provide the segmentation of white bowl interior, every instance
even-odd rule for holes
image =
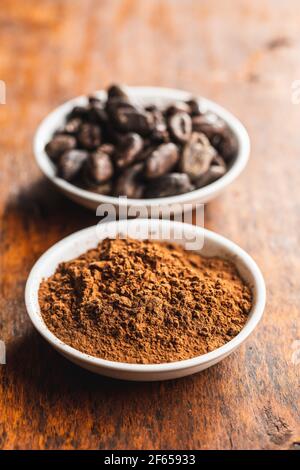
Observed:
[[[78,187],[62,179],[55,176],[55,167],[45,152],[45,145],[49,142],[54,132],[65,122],[65,117],[72,109],[76,105],[83,105],[87,103],[87,96],[80,96],[65,103],[57,108],[44,119],[37,130],[34,140],[34,150],[37,162],[43,173],[62,191],[78,202],[88,206],[92,208],[96,208],[97,203],[106,202],[119,205],[129,205],[134,204],[151,206],[155,206],[163,204],[181,203],[195,201],[206,202],[228,185],[239,175],[246,165],[249,157],[250,147],[249,137],[243,125],[229,112],[215,103],[202,97],[199,99],[204,110],[212,111],[225,120],[237,137],[239,149],[238,153],[225,175],[216,181],[202,188],[181,195],[163,198],[147,199],[134,199],[120,200],[116,197],[97,194]],[[185,91],[164,88],[148,87],[128,87],[128,93],[135,102],[143,104],[156,104],[160,106],[164,106],[175,101],[186,100],[191,98],[191,94]],[[95,94],[102,98],[106,97],[105,91],[98,91]],[[90,202],[90,204],[84,204],[84,202]]]
[[[115,377],[136,380],[154,380],[177,377],[196,372],[216,363],[231,352],[244,341],[253,330],[261,318],[265,303],[265,287],[263,278],[257,266],[250,256],[236,245],[225,238],[212,232],[193,225],[186,224],[164,220],[137,219],[106,223],[84,229],[60,241],[47,251],[37,262],[30,273],[26,287],[26,304],[29,315],[34,325],[44,338],[64,355],[74,362],[95,372]],[[223,346],[211,352],[195,358],[177,362],[162,364],[146,365],[122,363],[109,361],[87,355],[65,344],[49,331],[42,318],[38,301],[38,291],[41,280],[53,274],[60,262],[69,260],[82,254],[87,250],[96,246],[98,242],[108,236],[114,237],[116,233],[125,234],[129,227],[131,237],[135,232],[135,238],[146,238],[140,235],[142,226],[149,228],[153,238],[168,241],[175,241],[180,244],[184,245],[186,241],[174,239],[174,229],[179,233],[184,233],[185,239],[197,236],[199,247],[193,250],[204,256],[218,256],[233,261],[243,279],[247,282],[253,293],[253,305],[247,323],[241,332],[232,340]],[[201,248],[203,238],[205,245]],[[163,235],[164,229],[167,236]]]

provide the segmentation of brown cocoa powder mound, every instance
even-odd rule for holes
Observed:
[[[220,258],[205,258],[194,253],[185,251],[178,245],[128,239],[105,240],[95,249],[90,250],[78,258],[59,265],[54,275],[42,282],[39,291],[39,300],[43,318],[49,329],[65,343],[85,353],[108,360],[144,364],[169,362],[191,358],[213,350],[223,345],[237,335],[246,323],[252,302],[250,289],[239,276],[233,264]]]

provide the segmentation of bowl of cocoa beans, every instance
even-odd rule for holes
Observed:
[[[37,163],[46,177],[69,198],[85,207],[95,210],[100,204],[107,203],[112,204],[118,209],[123,206],[139,209],[143,207],[150,211],[153,206],[159,207],[170,206],[176,212],[182,211],[184,203],[194,208],[197,203],[205,203],[214,198],[236,179],[247,164],[250,150],[249,136],[241,122],[229,112],[214,102],[202,97],[197,97],[186,91],[154,87],[129,87],[112,85],[105,90],[98,91],[88,96],[77,97],[56,108],[40,124],[34,138],[34,151]]]

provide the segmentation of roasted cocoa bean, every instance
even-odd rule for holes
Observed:
[[[188,105],[189,109],[189,114],[192,116],[198,116],[203,114],[199,100],[193,98],[189,100],[185,103]]]
[[[94,104],[90,106],[89,119],[90,122],[101,126],[104,125],[104,126],[107,124],[108,120],[108,115],[102,103],[103,102],[95,102]]]
[[[91,154],[90,155],[86,162],[86,170],[89,181],[90,180],[97,184],[101,184],[111,179],[112,178],[114,169],[109,155],[101,150],[99,149]]]
[[[129,98],[125,92],[122,88],[116,85],[113,85],[108,89],[107,94],[106,109],[110,118],[115,126],[118,119],[118,112],[122,109],[126,108],[131,109],[135,109],[134,105],[131,103]]]
[[[57,170],[59,176],[67,181],[71,181],[78,175],[82,168],[82,167],[88,156],[88,152],[81,150],[74,149],[72,150],[68,150],[62,154],[59,160]]]
[[[192,181],[208,171],[213,159],[217,155],[216,150],[212,146],[207,138],[204,134],[194,132],[189,142],[187,142],[183,150],[182,155],[181,163],[180,167],[183,172],[188,174]]]
[[[157,148],[157,145],[154,145],[144,140],[144,147],[140,153],[136,156],[136,162],[143,162],[147,160]]]
[[[116,128],[112,123],[110,119],[107,124],[105,126],[105,132],[103,132],[103,141],[110,143],[111,143],[116,147],[118,146],[124,136],[124,133],[122,133],[118,130]]]
[[[105,108],[111,121],[111,123],[114,127],[117,125],[118,121],[118,113],[122,111],[123,110],[136,110],[135,106],[128,101],[129,100],[124,100],[120,98],[113,98],[106,102],[106,104]]]
[[[198,132],[202,132],[210,139],[213,135],[214,134],[218,133],[223,126],[223,121],[213,113],[209,112],[206,113],[201,115],[195,116],[192,117],[192,121],[193,131]]]
[[[179,112],[189,113],[190,112],[190,108],[188,104],[183,101],[182,102],[180,101],[181,102],[176,102],[167,107],[165,111],[165,115],[168,117]]]
[[[62,133],[68,134],[75,135],[77,134],[82,124],[82,120],[79,118],[72,118],[72,119],[68,121],[65,125],[62,130]]]
[[[119,177],[116,182],[115,191],[115,196],[126,196],[129,198],[141,198],[143,194],[144,190],[144,186],[141,179],[143,168],[143,164],[139,163],[125,169],[124,171]]]
[[[195,186],[191,184],[191,182],[187,174],[183,173],[170,173],[150,182],[152,183],[146,189],[143,197],[150,198],[167,197],[182,194],[194,190]]]
[[[153,106],[151,110],[151,106],[147,108],[150,113],[151,111],[153,118],[153,129],[151,135],[151,141],[157,143],[168,143],[170,140],[169,132],[168,132],[166,120],[165,119],[163,113],[154,106]]]
[[[114,98],[120,98],[124,100],[128,100],[128,97],[123,87],[114,84],[110,86],[107,91],[107,96],[108,100],[110,100]]]
[[[238,151],[238,141],[235,135],[228,126],[225,126],[223,130],[223,131],[219,144],[217,144],[217,148],[219,152],[228,163],[231,160],[237,155]]]
[[[54,161],[56,161],[65,151],[73,149],[76,147],[76,140],[73,136],[61,134],[54,136],[50,142],[46,145],[45,150],[49,157]]]
[[[80,106],[75,106],[67,116],[67,121],[71,120],[74,118],[79,118],[83,121],[89,120],[88,119],[89,111],[88,107]]]
[[[215,181],[225,174],[226,170],[226,165],[224,161],[221,156],[216,156],[213,160],[211,165],[207,171],[207,172],[203,174],[197,178],[196,179],[194,183],[197,188],[200,188],[211,183]]]
[[[121,141],[116,151],[115,158],[115,163],[118,168],[124,168],[128,166],[133,163],[143,147],[143,140],[139,134],[133,133],[129,133],[124,136]]]
[[[101,145],[101,132],[100,127],[94,124],[86,123],[81,126],[81,127],[78,134],[78,141],[82,148],[89,150],[94,150]]]
[[[190,115],[185,112],[181,111],[172,114],[168,120],[168,124],[169,130],[174,139],[179,143],[183,143],[187,142],[190,138],[192,131],[192,121]]]
[[[197,132],[201,132],[205,134],[211,143],[218,151],[225,160],[228,161],[233,158],[237,154],[238,148],[238,142],[234,134],[225,122],[220,118],[214,114],[210,112],[211,113],[206,113],[201,116],[195,116],[192,120],[193,126],[193,130]]]
[[[154,124],[154,120],[152,114],[149,112],[140,111],[134,108],[126,107],[119,107],[115,111],[113,118],[116,125],[122,132],[132,132],[140,134],[141,136],[145,136],[149,134],[153,128]]]
[[[179,153],[178,148],[174,143],[169,143],[165,144],[162,144],[153,151],[146,161],[145,172],[145,176],[149,179],[156,178],[165,174],[171,170],[175,166],[178,161],[179,157]]]

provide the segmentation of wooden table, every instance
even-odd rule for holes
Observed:
[[[0,447],[6,449],[197,449],[295,449],[300,447],[299,371],[294,347],[300,339],[299,308],[300,141],[299,137],[300,105],[293,104],[291,87],[293,80],[300,79],[299,56],[299,30],[300,6],[298,0],[224,0],[151,0],[63,0],[2,0],[0,15],[0,79],[6,83],[6,105],[0,105],[0,189],[1,265],[0,336],[7,346],[7,365],[0,365]],[[40,255],[55,242],[74,231],[96,223],[96,216],[68,201],[48,185],[36,166],[32,152],[32,138],[37,125],[49,110],[65,100],[107,85],[111,80],[136,85],[157,85],[187,89],[218,101],[238,115],[248,128],[252,141],[251,159],[245,173],[218,199],[206,207],[206,226],[232,239],[250,253],[261,267],[267,283],[268,299],[264,320],[244,346],[217,366],[195,376],[165,383],[124,383],[95,376],[72,365],[52,350],[33,329],[24,307],[24,286],[31,267]]]

